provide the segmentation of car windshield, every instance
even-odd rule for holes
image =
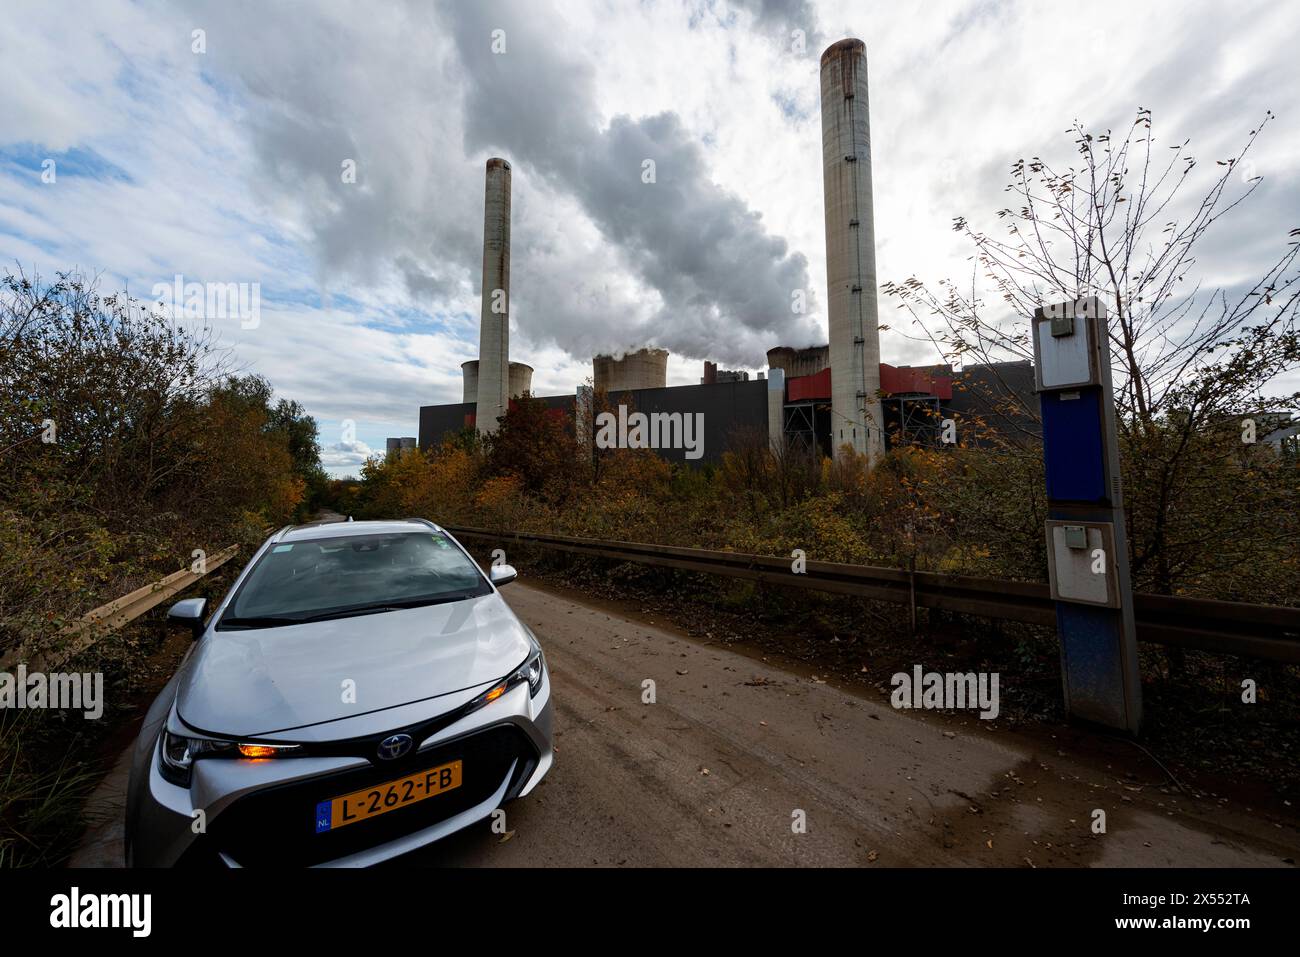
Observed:
[[[491,589],[476,566],[447,536],[437,531],[388,534],[362,534],[274,544],[255,565],[222,615],[219,630],[264,627],[447,602],[489,594]]]

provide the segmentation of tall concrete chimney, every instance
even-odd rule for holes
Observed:
[[[830,364],[832,371],[832,439],[837,459],[842,445],[866,455],[873,466],[883,454],[883,416],[878,395],[880,358],[876,288],[866,45],[858,39],[845,39],[828,46],[820,60]]]
[[[490,158],[486,165],[486,176],[479,364],[476,403],[476,431],[480,434],[496,432],[499,419],[508,409],[509,370],[508,366],[510,241],[511,166],[504,158]]]

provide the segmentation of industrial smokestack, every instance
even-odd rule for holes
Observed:
[[[498,420],[508,409],[509,370],[508,366],[510,242],[511,168],[505,159],[490,158],[486,165],[486,175],[479,366],[476,401],[476,429],[479,434],[492,433],[497,429]]]
[[[878,394],[880,357],[876,287],[866,44],[856,39],[844,39],[829,46],[821,56],[821,88],[830,364],[832,371],[832,436],[837,458],[842,445],[867,455],[872,466],[883,454],[883,418]]]

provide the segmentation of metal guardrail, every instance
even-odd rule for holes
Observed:
[[[443,525],[453,535],[504,542],[522,542],[553,550],[661,567],[746,579],[779,586],[823,591],[992,618],[1055,626],[1055,609],[1047,584],[909,571],[902,569],[808,561],[805,573],[794,574],[789,559],[741,553]],[[1139,641],[1300,664],[1300,608],[1138,593],[1133,599]]]
[[[142,615],[223,565],[237,553],[239,545],[232,545],[206,559],[203,572],[188,570],[177,571],[156,582],[151,583],[95,609],[76,621],[62,628],[56,636],[53,647],[35,653],[27,663],[29,671],[53,670],[70,658],[84,651],[101,638]],[[7,671],[15,664],[27,658],[30,650],[24,647],[12,651],[0,660],[0,671]]]

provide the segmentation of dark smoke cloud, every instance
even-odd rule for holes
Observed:
[[[512,298],[522,338],[540,346],[552,341],[576,357],[653,343],[681,354],[753,366],[776,340],[812,340],[820,334],[812,321],[790,311],[792,291],[812,289],[805,256],[766,229],[759,213],[714,183],[702,145],[674,112],[640,117],[616,115],[603,127],[596,107],[595,51],[571,49],[558,16],[540,3],[411,4],[375,18],[364,4],[342,4],[304,16],[301,8],[220,4],[202,9],[212,66],[242,83],[255,102],[246,117],[262,167],[253,178],[269,203],[295,203],[319,258],[324,283],[375,282],[396,275],[419,306],[432,310],[457,293],[462,304],[478,293],[484,157],[504,154],[515,167]],[[813,23],[805,5],[758,3],[752,16],[753,28],[770,32],[796,20]],[[338,182],[341,158],[357,160],[357,184],[346,188]],[[492,53],[492,30],[505,30],[507,53]],[[642,183],[642,162],[654,160],[657,183]],[[262,26],[247,30],[250,15]]]
[[[703,149],[674,112],[644,117],[614,116],[606,128],[599,128],[593,71],[556,40],[557,24],[530,4],[451,4],[445,10],[465,73],[464,107],[466,147],[498,151],[576,197],[625,265],[656,292],[662,301],[644,326],[629,330],[638,337],[609,343],[612,347],[637,345],[644,330],[651,329],[656,343],[675,352],[758,365],[766,348],[794,326],[790,305],[793,290],[810,288],[806,257],[766,230],[759,213],[712,182]],[[561,345],[573,340],[562,309],[545,317]],[[505,30],[506,53],[494,53],[489,40],[495,30]],[[655,183],[643,183],[644,161],[654,161]]]
[[[730,6],[748,10],[754,15],[755,30],[770,35],[777,42],[785,45],[791,42],[793,30],[804,31],[807,48],[814,51],[820,51],[825,36],[817,28],[815,14],[807,0],[730,0]]]

